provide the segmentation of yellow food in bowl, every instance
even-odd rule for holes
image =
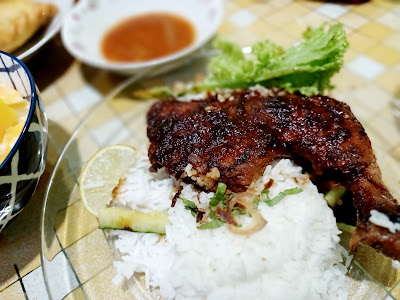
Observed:
[[[29,102],[24,99],[18,92],[11,87],[0,83],[0,164],[2,163],[14,146],[23,129],[29,110]]]

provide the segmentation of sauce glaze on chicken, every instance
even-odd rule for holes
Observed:
[[[308,97],[279,90],[250,89],[224,93],[209,94],[204,100],[185,102],[172,99],[155,103],[148,113],[148,136],[150,141],[149,158],[153,168],[158,169],[164,167],[168,173],[178,179],[193,183],[203,190],[214,190],[218,180],[226,184],[231,191],[238,192],[245,191],[252,181],[262,174],[266,166],[277,158],[291,158],[305,170],[321,191],[326,191],[340,184],[352,193],[353,204],[358,212],[358,222],[356,230],[353,234],[350,245],[354,251],[359,242],[369,245],[396,259],[400,259],[400,232],[393,233],[368,221],[372,208],[389,216],[394,220],[400,217],[400,206],[382,182],[381,174],[371,147],[371,143],[362,126],[345,103],[323,96]],[[207,176],[216,168],[219,172],[219,178]],[[189,163],[191,167],[191,174],[187,174]],[[208,180],[193,180],[197,177]]]

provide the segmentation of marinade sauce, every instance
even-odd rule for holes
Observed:
[[[163,57],[177,52],[187,47],[193,43],[195,39],[195,30],[193,26],[189,21],[182,17],[174,14],[166,13],[148,13],[130,17],[124,20],[112,27],[105,35],[101,44],[101,49],[104,56],[107,60],[115,62],[143,62]]]

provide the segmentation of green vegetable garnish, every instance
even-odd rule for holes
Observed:
[[[256,43],[252,48],[251,57],[246,59],[239,46],[231,42],[217,40],[214,46],[222,52],[213,58],[208,66],[209,76],[204,83],[203,89],[207,90],[215,88],[245,88],[256,84],[260,84],[267,87],[280,87],[290,92],[298,91],[306,95],[322,93],[327,89],[334,88],[330,83],[330,78],[339,71],[343,63],[343,56],[349,46],[341,23],[328,26],[324,25],[314,29],[308,29],[303,35],[304,41],[297,45],[284,50],[279,46],[267,40]]]
[[[214,218],[212,221],[205,223],[199,226],[198,229],[204,230],[207,229],[215,229],[220,227],[225,223],[218,218]]]
[[[246,214],[247,211],[245,211],[247,210],[239,207],[233,207],[232,212],[231,210],[231,215],[242,215]]]
[[[185,198],[181,197],[178,198],[181,199],[185,206],[185,207],[186,210],[190,210],[193,217],[196,217],[198,212],[197,207],[195,203]]]
[[[210,206],[215,206],[219,204],[220,202],[224,202],[225,200],[225,196],[226,188],[227,188],[226,184],[222,183],[219,182],[214,196],[211,198],[210,203],[209,201]]]
[[[263,189],[265,190],[262,190],[259,197],[259,201],[264,201],[262,202],[271,201],[271,199],[269,197],[269,190]]]
[[[259,84],[265,87],[279,87],[291,92],[297,91],[308,96],[315,94],[323,94],[325,90],[329,90],[333,88],[330,82],[331,77],[340,70],[343,64],[343,56],[349,46],[341,23],[329,26],[325,24],[313,29],[309,28],[303,33],[304,41],[285,50],[281,47],[268,40],[261,41],[253,45],[251,54],[247,56],[243,53],[239,45],[218,38],[213,46],[221,52],[212,58],[208,66],[208,77],[201,84],[194,84],[183,90],[176,91],[163,87],[157,87],[147,92],[154,97],[166,96],[177,96],[187,93],[195,93],[222,88],[245,88]]]
[[[324,195],[324,198],[329,206],[332,208],[336,206],[339,202],[340,199],[342,198],[346,191],[346,188],[342,186],[337,186],[339,187],[336,187],[331,190]]]
[[[354,226],[343,223],[339,223],[341,222],[337,223],[337,225],[338,229],[342,231],[343,232],[350,232],[354,231],[356,227]]]
[[[214,219],[216,215],[215,211],[211,206],[210,211],[210,212],[208,216],[210,219]]]
[[[296,187],[295,188],[289,189],[287,189],[281,192],[276,196],[274,198],[270,199],[268,190],[264,190],[262,191],[260,196],[260,200],[265,202],[267,205],[271,207],[275,205],[279,202],[285,197],[289,195],[297,194],[303,191],[303,189]]]
[[[197,208],[196,204],[193,202],[185,198],[179,197],[185,205],[186,206],[189,208],[193,208],[193,209]]]
[[[253,204],[257,209],[260,201],[260,197],[258,195],[257,197],[253,199]]]
[[[134,96],[140,99],[145,99],[158,98],[162,99],[167,98],[172,95],[174,94],[174,93],[170,87],[166,86],[156,86],[156,87],[149,89],[143,89],[137,90],[134,92]]]

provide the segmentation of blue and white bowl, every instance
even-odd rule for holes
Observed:
[[[7,53],[0,51],[0,82],[9,85],[19,92],[30,105],[28,116],[22,131],[16,143],[6,158],[0,165],[0,231],[20,212],[30,199],[35,190],[40,177],[44,171],[47,151],[47,121],[42,102],[32,76],[26,66],[19,60]]]

